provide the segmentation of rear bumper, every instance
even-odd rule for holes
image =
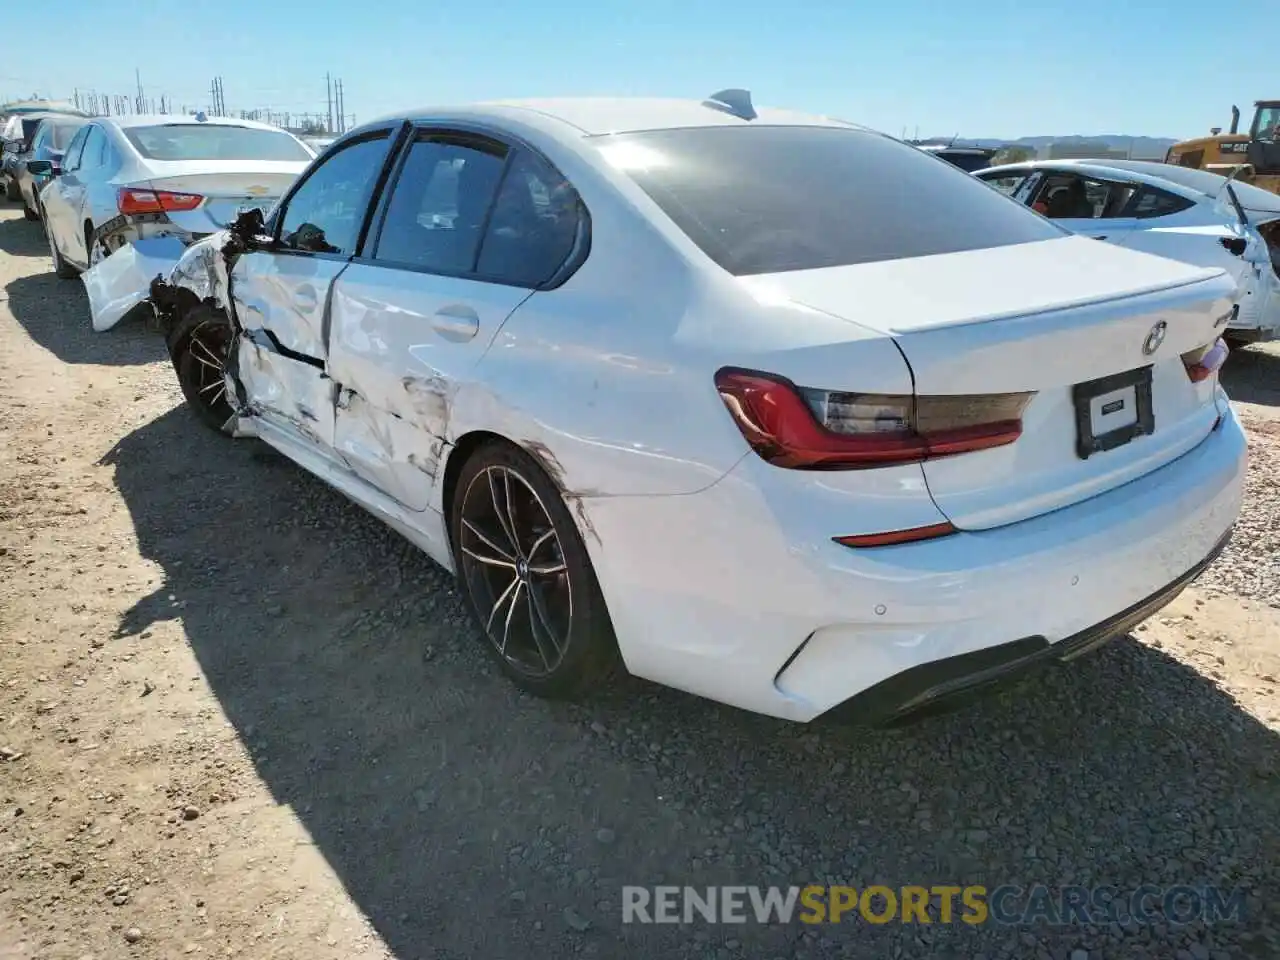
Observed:
[[[893,725],[952,709],[986,692],[1022,678],[1040,668],[1075,659],[1124,634],[1173,601],[1191,583],[1220,555],[1232,536],[1229,530],[1204,559],[1161,589],[1118,614],[1053,644],[1042,636],[1029,637],[919,665],[902,672],[858,694],[825,715],[833,719],[851,718],[863,723]]]
[[[806,722],[839,707],[882,720],[979,686],[1044,658],[1062,660],[1123,632],[1168,601],[1198,574],[1224,542],[1240,511],[1246,460],[1246,437],[1228,407],[1218,427],[1188,453],[1138,479],[1069,507],[1006,526],[868,550],[847,549],[829,539],[842,530],[841,501],[815,499],[823,492],[823,476],[781,478],[809,486],[779,492],[769,475],[790,474],[749,456],[728,476],[701,493],[683,496],[582,498],[579,514],[626,665],[636,675],[755,712]]]

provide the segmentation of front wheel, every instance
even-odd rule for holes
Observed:
[[[474,451],[461,470],[450,507],[451,540],[458,577],[484,635],[488,651],[517,685],[539,696],[571,699],[606,684],[621,662],[610,618],[587,551],[562,495],[540,466],[525,452],[507,442],[493,441]]]
[[[171,357],[186,401],[203,424],[216,431],[223,432],[234,414],[226,392],[225,367],[233,339],[233,331],[225,314],[205,304],[201,304],[188,311],[170,332],[167,339]]]

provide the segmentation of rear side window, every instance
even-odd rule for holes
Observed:
[[[738,126],[675,129],[602,137],[599,144],[609,162],[628,173],[679,227],[715,262],[734,276],[848,265],[990,248],[1060,238],[1065,232],[987,187],[968,173],[932,158],[916,148],[871,132],[846,128],[791,126]]]
[[[520,286],[534,287],[550,281],[573,253],[585,213],[578,194],[562,175],[539,157],[523,150],[513,158],[498,194],[479,256],[476,272],[485,277]]]
[[[1125,215],[1140,218],[1150,218],[1166,216],[1186,210],[1195,205],[1193,201],[1151,186],[1144,186],[1135,197]]]
[[[451,138],[424,134],[411,146],[391,195],[374,254],[376,260],[455,276],[473,271],[486,219],[503,175],[506,147],[476,138]]]
[[[162,161],[214,160],[309,161],[313,158],[297,140],[282,131],[260,129],[222,124],[193,123],[130,127],[124,129],[125,136],[144,158]]]

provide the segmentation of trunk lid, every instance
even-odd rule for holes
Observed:
[[[802,304],[879,331],[894,338],[911,370],[917,397],[1035,392],[1024,414],[1022,436],[1011,445],[927,461],[922,465],[931,496],[954,525],[963,529],[982,529],[1015,522],[1081,501],[1161,467],[1201,442],[1217,422],[1217,377],[1193,384],[1180,355],[1214,342],[1230,314],[1237,286],[1222,270],[1204,269],[1078,237],[931,257],[771,275],[752,280]],[[1127,382],[1097,385],[1104,396],[1089,398],[1079,385],[1125,376],[1150,383],[1150,428],[1119,446],[1082,455],[1081,438],[1106,434],[1145,418],[1144,385]],[[805,384],[817,388],[859,392],[858,374],[851,372],[846,383]]]
[[[148,162],[150,174],[148,185],[153,189],[180,193],[199,194],[207,199],[194,211],[170,213],[170,218],[179,228],[199,233],[207,233],[230,225],[242,209],[251,206],[261,207],[265,213],[290,187],[308,164],[295,162],[202,161],[197,165],[190,162]]]

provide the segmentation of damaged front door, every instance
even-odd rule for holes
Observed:
[[[428,507],[449,432],[450,405],[506,319],[546,276],[531,277],[528,260],[511,257],[514,247],[533,244],[554,257],[554,239],[537,233],[545,223],[536,204],[547,197],[545,185],[536,188],[529,174],[535,163],[531,155],[490,138],[424,127],[403,150],[399,171],[364,252],[335,283],[329,371],[340,388],[335,428],[337,451],[362,477],[411,510],[422,511]]]
[[[245,332],[239,343],[238,374],[253,414],[288,437],[332,454],[336,389],[326,370],[329,302],[334,279],[345,269],[360,240],[374,188],[386,161],[392,129],[384,129],[350,143],[310,169],[273,219],[273,244],[244,255],[235,263],[232,276],[237,316]]]

